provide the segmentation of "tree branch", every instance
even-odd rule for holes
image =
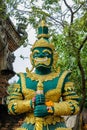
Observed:
[[[63,27],[63,24],[59,21],[54,18],[55,17],[49,16],[51,15],[46,12],[41,10],[43,9],[38,8],[34,7],[36,8],[33,8],[33,10],[45,15],[56,22],[57,23],[61,24]]]
[[[85,43],[87,40],[87,35],[82,42],[78,50],[80,51],[83,47]]]
[[[73,13],[74,15],[77,11],[78,13],[78,10],[82,7],[82,3]]]
[[[64,2],[68,9],[70,10],[71,14],[71,23],[70,21],[71,25],[73,22],[73,18],[74,12],[73,12],[71,7],[67,4],[66,0],[64,0]]]

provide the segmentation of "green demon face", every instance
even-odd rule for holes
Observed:
[[[38,48],[34,48],[34,50],[32,52],[32,63],[35,68],[39,67],[43,67],[50,68],[53,62],[53,54],[51,49],[47,47],[36,47]]]

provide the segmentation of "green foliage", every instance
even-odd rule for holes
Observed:
[[[50,4],[58,3],[59,0],[45,0],[44,2],[47,6],[47,4],[52,5]]]
[[[2,1],[4,0],[0,0],[0,18],[1,18],[5,19],[6,17],[6,6],[4,2]]]
[[[66,40],[65,36],[62,34],[58,35],[55,36],[54,34],[52,41],[53,40],[57,50],[59,56],[58,61],[58,66],[60,66],[61,70],[71,70],[72,74],[71,72],[71,80],[76,84],[75,87],[76,85],[76,90],[78,90],[78,93],[81,94],[81,89],[80,91],[81,87],[81,74],[78,67],[77,58],[75,54],[76,53],[72,47],[72,46],[69,45]]]

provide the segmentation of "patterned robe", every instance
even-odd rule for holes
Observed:
[[[58,72],[53,72],[49,74],[45,75],[40,75],[33,73],[31,73],[28,69],[26,73],[20,73],[18,82],[8,89],[9,94],[8,99],[8,107],[9,113],[16,115],[17,114],[26,113],[26,117],[24,121],[24,122],[20,128],[17,128],[17,130],[71,130],[71,128],[67,128],[65,124],[63,116],[74,115],[78,113],[79,109],[79,98],[75,91],[74,85],[73,82],[69,81],[70,72],[68,71],[61,72],[61,73],[57,71]],[[45,97],[46,102],[49,101],[55,102],[54,103],[54,113],[53,115],[49,115],[42,118],[40,117],[35,117],[32,109],[30,103],[31,100],[36,94],[38,83],[40,80],[43,84],[43,90]]]

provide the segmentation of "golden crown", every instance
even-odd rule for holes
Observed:
[[[33,43],[32,50],[37,47],[47,47],[51,49],[53,52],[55,48],[53,44],[49,42],[49,37],[48,30],[48,26],[46,24],[45,20],[42,20],[38,28],[38,37],[37,35],[38,39],[34,44]]]

